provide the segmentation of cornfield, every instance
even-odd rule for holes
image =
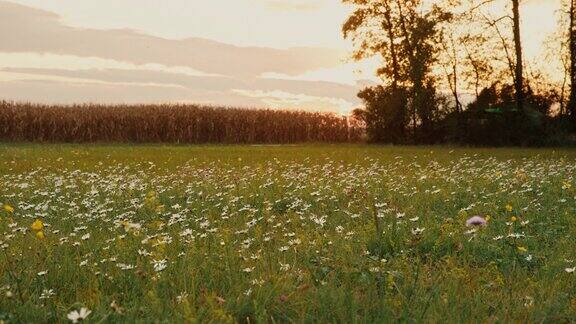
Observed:
[[[0,141],[9,142],[49,142],[72,143],[107,142],[164,143],[215,143],[238,144],[257,143],[270,144],[312,142],[360,142],[363,137],[363,128],[353,119],[325,113],[264,109],[251,109],[172,104],[150,105],[106,105],[90,104],[65,106],[45,105],[0,101]]]

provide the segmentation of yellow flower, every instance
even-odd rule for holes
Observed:
[[[512,216],[511,219],[512,222],[516,222],[517,220],[518,219],[514,216]]]
[[[505,206],[506,210],[506,211],[511,212],[513,209],[512,205],[508,204]]]
[[[518,246],[517,249],[521,252],[523,253],[528,251],[527,248],[526,248],[522,246]]]
[[[37,231],[39,232],[35,232],[37,233],[35,234],[38,239],[44,239],[45,237],[45,235],[43,231]]]
[[[9,213],[13,213],[14,212],[14,208],[11,206],[7,204],[3,204],[5,205],[3,207],[5,211]]]
[[[44,225],[42,221],[38,219],[37,220],[33,222],[31,226],[32,230],[39,232],[44,228]]]
[[[486,215],[485,219],[486,221],[490,221],[491,217],[490,215]]]

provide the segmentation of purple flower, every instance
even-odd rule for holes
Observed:
[[[487,223],[486,219],[480,216],[473,216],[466,221],[466,226],[470,227],[471,226],[485,226]]]

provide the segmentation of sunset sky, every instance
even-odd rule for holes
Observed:
[[[352,9],[337,0],[32,0],[0,1],[0,99],[54,103],[91,102],[121,103],[170,102],[188,102],[238,106],[296,108],[339,112],[344,113],[360,104],[355,94],[365,84],[376,81],[373,75],[373,62],[359,64],[348,62],[351,44],[341,38],[340,26]],[[559,0],[524,0],[522,4],[525,49],[529,59],[537,56],[543,40],[555,27],[554,13],[559,8]]]

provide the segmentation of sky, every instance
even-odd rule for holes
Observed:
[[[42,0],[0,0],[0,99],[46,103],[150,103],[169,102],[327,111],[345,114],[361,104],[356,95],[360,88],[378,81],[374,74],[376,60],[357,63],[350,61],[351,43],[341,38],[341,26],[352,9],[336,0]],[[524,0],[522,5],[525,51],[529,59],[538,57],[543,39],[555,28],[554,14],[560,0]]]

